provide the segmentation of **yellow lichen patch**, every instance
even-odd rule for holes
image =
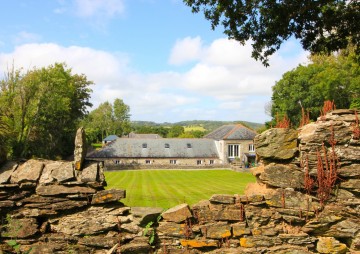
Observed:
[[[321,253],[336,253],[340,254],[347,253],[347,247],[345,244],[341,243],[333,237],[320,237],[318,242],[317,245],[317,251]]]
[[[200,248],[207,247],[217,247],[217,242],[215,241],[196,240],[195,240],[181,240],[181,245],[184,247]]]
[[[225,231],[227,232],[222,233],[221,236],[223,238],[231,237],[231,232],[228,230]]]
[[[262,233],[261,229],[253,229],[252,231],[252,235],[261,235]]]
[[[271,200],[266,200],[265,203],[270,206],[274,206],[274,202]]]
[[[246,248],[251,248],[255,246],[253,242],[250,238],[240,238],[240,246]]]
[[[109,194],[102,196],[101,199],[104,200],[110,199],[114,196],[113,195],[109,193]]]
[[[81,168],[81,162],[76,162],[75,165],[74,165],[76,170],[80,170]]]

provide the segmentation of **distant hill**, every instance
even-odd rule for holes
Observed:
[[[176,125],[184,126],[185,127],[192,126],[194,127],[199,126],[204,128],[208,132],[210,132],[222,126],[222,125],[231,124],[237,124],[239,123],[252,129],[257,130],[263,127],[265,125],[263,124],[245,121],[222,121],[200,120],[191,120],[189,121],[182,121],[174,123],[157,123],[149,121],[132,121],[132,125],[135,126],[155,126],[170,127]]]

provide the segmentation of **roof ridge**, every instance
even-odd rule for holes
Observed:
[[[239,129],[240,126],[242,126],[241,124],[235,124],[235,127],[225,135],[224,135],[223,139],[226,139],[227,138],[233,133],[237,130]],[[237,125],[241,125],[239,126]]]
[[[242,126],[256,134],[257,134],[257,132],[249,127],[246,126],[242,124],[238,124],[241,125],[242,125]]]
[[[224,136],[223,139],[226,139],[227,138],[236,131],[243,127],[244,128],[254,133],[255,134],[257,134],[256,131],[255,131],[244,125],[240,123],[235,124],[235,127]]]

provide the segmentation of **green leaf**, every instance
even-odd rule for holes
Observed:
[[[19,244],[15,241],[17,240],[8,240],[6,243],[10,246],[14,248],[14,247],[18,245]]]

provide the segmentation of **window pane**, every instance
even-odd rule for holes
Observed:
[[[228,156],[231,157],[233,156],[233,145],[229,145],[228,148]]]

